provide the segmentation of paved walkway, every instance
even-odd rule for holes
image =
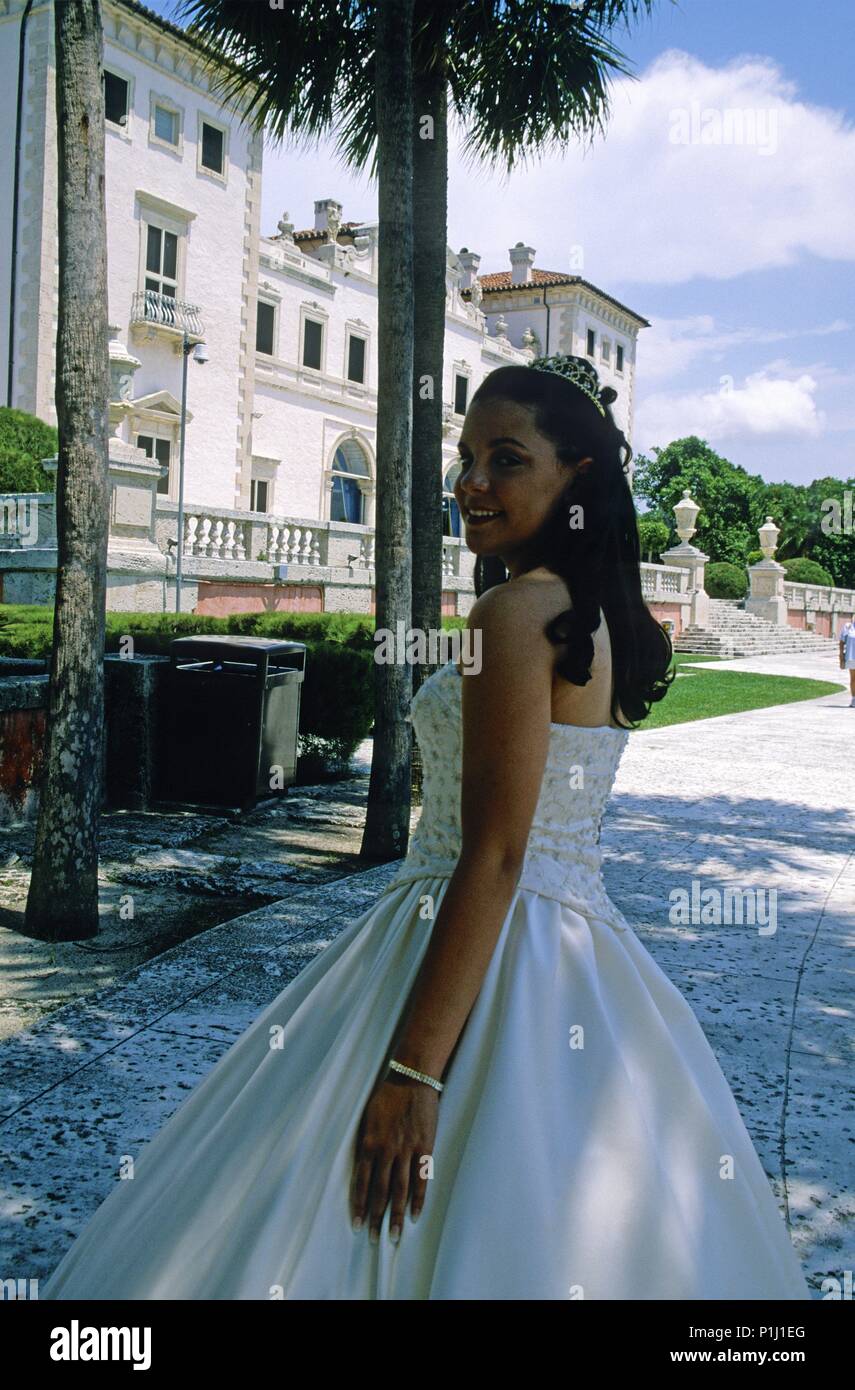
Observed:
[[[0,1041],[14,1036],[68,1003],[77,1002],[126,978],[128,972],[198,934],[260,907],[279,902],[298,887],[320,885],[360,871],[366,865],[360,854],[368,792],[371,746],[367,741],[368,766],[356,764],[354,777],[332,783],[291,787],[285,797],[239,816],[161,811],[108,811],[101,816],[99,880],[100,926],[96,939],[50,943],[25,934],[24,913],[33,859],[35,823],[0,828]]]
[[[818,1297],[824,1277],[842,1279],[855,1264],[855,784],[855,713],[843,688],[840,694],[633,735],[622,761],[603,834],[608,888],[655,958],[691,1004],[727,1076],[784,1212],[789,1212],[794,1242]],[[673,890],[691,890],[693,880],[703,889],[750,889],[776,892],[777,931],[767,934],[750,925],[670,924]],[[790,654],[721,662],[722,667],[845,680],[838,668]]]
[[[809,653],[794,653],[790,652],[730,659],[705,663],[705,668],[713,672],[720,670],[747,671],[769,674],[795,676],[838,683],[848,689],[849,673],[840,669],[837,648],[829,652]],[[686,655],[685,661],[691,662],[691,656]]]
[[[842,1281],[855,1265],[855,1203],[853,1195],[855,1016],[855,801],[852,767],[855,716],[842,689],[839,696],[633,734],[624,757],[602,836],[608,888],[662,968],[689,999],[720,1060],[785,1214],[817,1298],[827,1277]],[[294,887],[288,897],[195,937],[141,966],[106,991],[53,1012],[34,1029],[0,1045],[1,1278],[44,1278],[111,1185],[119,1155],[134,1152],[156,1131],[264,1006],[379,892],[397,867],[389,864],[324,886]],[[693,880],[702,888],[776,890],[777,929],[770,934],[750,925],[671,924],[669,913],[674,889],[691,891]],[[827,676],[829,664],[788,656],[721,663],[733,669],[773,669],[762,663],[782,662],[792,674]]]

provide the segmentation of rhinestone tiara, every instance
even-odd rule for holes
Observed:
[[[568,380],[591,399],[600,413],[605,418],[605,408],[598,395],[599,387],[599,380],[596,370],[586,359],[571,354],[556,354],[549,356],[535,358],[528,365],[532,368],[557,374]]]

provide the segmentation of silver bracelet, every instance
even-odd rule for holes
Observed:
[[[399,1073],[425,1083],[430,1086],[438,1092],[441,1092],[444,1088],[444,1084],[430,1076],[391,1059],[388,1063],[389,1068]]]

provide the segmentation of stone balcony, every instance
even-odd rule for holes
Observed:
[[[200,306],[149,290],[140,290],[133,294],[130,320],[131,328],[136,332],[153,332],[170,340],[182,340],[185,332],[192,343],[200,342],[205,337]]]

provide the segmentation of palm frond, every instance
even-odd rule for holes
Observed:
[[[635,78],[625,56],[608,35],[608,31],[654,11],[654,0],[493,0],[415,0],[413,52],[416,71],[427,74],[441,61],[447,66],[450,110],[467,131],[463,158],[472,165],[502,163],[508,172],[529,159],[605,132],[609,111],[609,83],[616,75]],[[289,137],[306,145],[332,135],[344,165],[376,177],[374,22],[376,0],[295,0],[282,11],[240,0],[182,0],[180,13],[190,20],[189,31],[232,64],[230,71],[211,73],[221,99],[241,104],[247,120],[277,142]]]

